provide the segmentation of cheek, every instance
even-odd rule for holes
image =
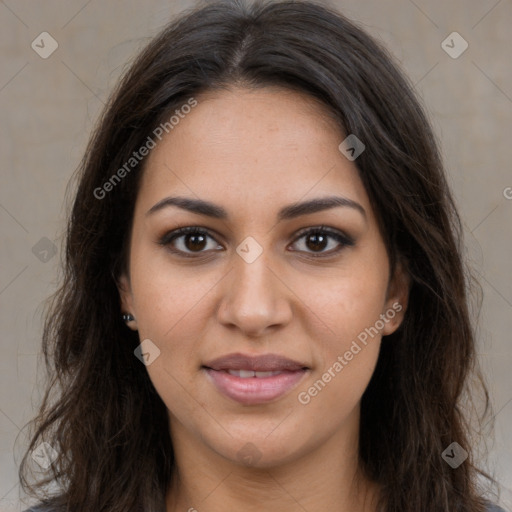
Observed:
[[[378,359],[383,324],[381,318],[385,301],[387,277],[382,263],[378,265],[352,265],[329,280],[319,293],[308,293],[308,280],[302,283],[300,292],[307,300],[309,320],[305,325],[314,326],[308,334],[314,345],[315,372],[308,384],[299,390],[298,402],[309,409],[308,413],[334,424],[341,421],[358,403],[371,378]],[[325,414],[326,409],[330,411],[330,415]]]
[[[319,332],[309,334],[311,340],[314,340],[315,367],[311,379],[298,390],[296,399],[300,407],[305,407],[304,413],[310,418],[318,418],[312,422],[310,436],[315,436],[315,430],[321,424],[322,431],[336,428],[348,418],[359,402],[373,374],[379,355],[382,327],[379,322],[385,295],[385,283],[376,283],[373,278],[367,281],[362,280],[355,276],[327,289],[323,294],[315,295],[311,309],[318,312],[323,321]]]
[[[198,266],[180,266],[171,263],[170,258],[163,250],[159,249],[157,251],[141,250],[139,255],[133,258],[132,277],[132,286],[135,306],[138,316],[138,325],[141,336],[152,337],[166,343],[168,339],[175,338],[178,331],[188,333],[198,329],[201,324],[198,320],[206,315],[205,309],[208,304],[209,293],[214,289],[221,276],[218,271],[202,271]]]
[[[361,265],[355,264],[339,270],[326,278],[301,277],[294,285],[294,290],[307,307],[302,310],[307,311],[310,319],[306,324],[313,328],[309,334],[312,339],[322,338],[322,347],[320,351],[332,356],[348,349],[352,341],[368,329],[375,326],[381,315],[385,304],[387,283],[387,274],[382,271],[383,265]]]
[[[198,267],[170,265],[169,258],[163,251],[154,252],[143,248],[132,256],[131,274],[134,302],[140,340],[150,339],[160,351],[158,356],[146,369],[157,391],[167,405],[173,404],[173,408],[188,410],[190,404],[185,400],[190,392],[194,394],[194,377],[200,364],[200,346],[206,324],[212,316],[211,294],[215,292],[215,286],[223,276],[218,271],[202,272]]]
[[[360,344],[356,350],[350,343],[347,352],[352,354],[350,362],[346,358],[346,352],[339,351],[330,361],[328,365],[318,372],[316,376],[305,386],[297,391],[297,407],[303,410],[302,414],[311,420],[301,427],[309,430],[308,434],[313,438],[320,437],[326,432],[335,432],[348,421],[353,421],[355,413],[373,374],[378,358],[380,343],[380,339],[376,336],[371,343],[364,347]],[[338,354],[342,359],[338,360]]]

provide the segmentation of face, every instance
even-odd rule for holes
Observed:
[[[357,433],[360,400],[376,365],[381,339],[398,328],[406,308],[407,282],[403,272],[390,277],[387,252],[372,208],[354,162],[347,159],[338,147],[345,137],[316,101],[296,92],[268,88],[257,90],[236,89],[197,96],[197,105],[176,124],[149,155],[136,201],[129,257],[129,273],[122,276],[120,288],[122,308],[137,319],[129,325],[138,332],[146,354],[148,375],[168,409],[173,442],[195,447],[228,460],[265,467],[292,461],[338,439],[340,443]],[[178,228],[192,228],[189,233],[177,232]]]

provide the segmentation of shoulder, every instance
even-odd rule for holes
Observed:
[[[38,505],[33,507],[32,507],[22,512],[57,512],[57,509],[47,505]]]
[[[494,504],[490,503],[488,505],[487,512],[507,512],[502,508]]]
[[[22,512],[57,512],[54,508],[43,505],[39,505],[31,508],[24,511]],[[487,507],[486,512],[507,512],[502,508],[494,504],[490,503],[489,503]]]
[[[24,511],[25,512],[55,512],[55,509],[50,509],[52,508],[37,506],[39,507],[33,507]],[[489,504],[487,509],[486,512],[507,512],[502,508],[498,506],[493,504]]]

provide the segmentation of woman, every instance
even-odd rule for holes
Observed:
[[[340,510],[361,511],[499,511],[483,498],[475,463],[463,400],[476,367],[474,335],[469,316],[460,224],[430,125],[411,87],[387,52],[360,28],[332,10],[310,2],[278,2],[248,6],[231,2],[209,4],[174,21],[145,48],[115,91],[86,150],[67,233],[65,278],[45,325],[43,347],[52,378],[19,474],[25,489],[32,490],[28,477],[35,451],[46,456],[50,472],[39,484],[60,484],[39,510],[122,511]]]

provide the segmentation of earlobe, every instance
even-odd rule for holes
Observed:
[[[117,280],[117,285],[120,296],[120,303],[122,315],[123,320],[129,328],[133,330],[137,330],[137,323],[134,310],[133,297],[131,290],[131,286],[128,278],[126,274],[122,274]]]
[[[123,313],[122,316],[123,320],[126,324],[127,326],[133,330],[137,330],[137,325],[135,317],[132,314],[128,313]]]
[[[401,260],[397,265],[393,278],[388,289],[388,293],[385,310],[383,313],[387,319],[382,334],[384,336],[391,334],[397,330],[403,321],[408,304],[411,281],[410,276],[404,264]]]

